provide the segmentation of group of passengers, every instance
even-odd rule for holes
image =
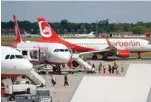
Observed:
[[[113,66],[110,65],[112,64],[108,64],[108,66],[106,69],[105,64],[104,66],[102,62],[100,62],[97,70],[99,74],[102,73],[106,74],[107,73],[112,74],[116,74],[120,73],[121,72],[122,74],[124,72],[124,68],[123,64],[121,64],[121,68],[120,72],[119,71],[119,67],[117,63],[114,61]],[[92,67],[96,69],[95,65],[93,64],[92,63]],[[88,62],[89,64],[91,63],[89,62]]]

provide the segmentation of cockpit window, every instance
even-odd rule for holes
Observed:
[[[64,52],[64,49],[60,49],[60,52]]]
[[[10,59],[15,59],[15,57],[16,56],[12,55],[11,54]]]
[[[55,49],[54,52],[68,52],[70,50],[66,49]]]
[[[9,59],[10,55],[6,55],[5,59]]]
[[[68,52],[68,49],[65,49],[65,52]]]
[[[54,52],[58,52],[59,50],[60,49],[55,49]]]
[[[15,55],[16,59],[23,59],[22,55]]]

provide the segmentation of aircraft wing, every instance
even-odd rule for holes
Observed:
[[[103,52],[110,52],[118,50],[113,46],[110,46],[106,48],[105,49],[93,51],[85,52],[77,53],[80,55],[91,54],[95,54]]]

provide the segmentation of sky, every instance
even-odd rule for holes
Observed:
[[[64,19],[66,19],[71,22],[75,22],[77,23],[81,22],[88,23],[96,22],[96,20],[101,21],[99,20],[104,20],[108,18],[110,23],[135,23],[139,21],[146,22],[151,22],[151,1],[2,1],[1,4],[1,20],[5,22],[12,20],[12,14],[16,14],[18,20],[27,20],[32,22],[36,22],[37,17],[44,17],[47,21],[52,22],[59,22]]]

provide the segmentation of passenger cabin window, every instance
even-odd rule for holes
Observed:
[[[16,59],[23,59],[22,55],[15,55]]]
[[[64,49],[60,49],[60,52],[64,52]]]
[[[9,59],[10,55],[6,55],[5,59]]]
[[[15,57],[16,56],[12,55],[11,54],[10,59],[15,59]]]

